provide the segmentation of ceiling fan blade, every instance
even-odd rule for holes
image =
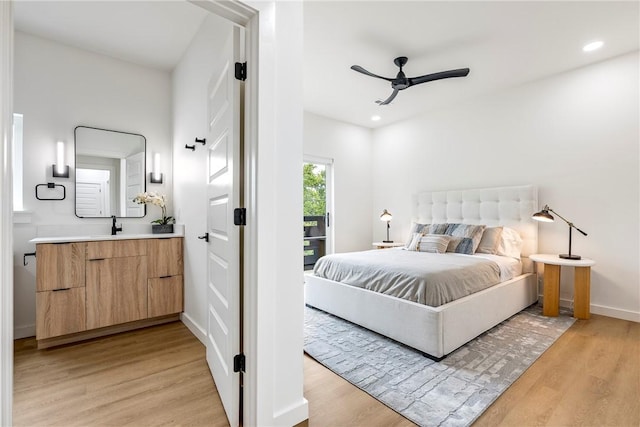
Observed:
[[[466,77],[469,73],[469,68],[463,68],[461,69],[457,69],[434,73],[417,77],[409,78],[409,86],[411,86],[431,81],[449,78],[458,77]]]
[[[393,79],[385,77],[380,76],[372,73],[366,70],[360,66],[358,65],[354,65],[350,67],[353,70],[369,76],[386,80],[391,82]]]
[[[394,89],[394,90],[392,93],[386,100],[382,101],[375,101],[380,105],[387,105],[393,101],[393,100],[397,95],[399,91],[398,89]]]

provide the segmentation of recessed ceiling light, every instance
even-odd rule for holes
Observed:
[[[583,47],[583,51],[586,52],[590,52],[598,49],[602,47],[604,43],[601,41],[595,41],[587,44]]]
[[[381,118],[381,116],[377,115],[373,115],[371,118],[372,121],[379,121]]]

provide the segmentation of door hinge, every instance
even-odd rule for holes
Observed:
[[[236,355],[235,354],[233,361],[234,368],[234,372],[245,372],[245,355],[241,353]]]
[[[244,63],[236,62],[235,65],[235,77],[236,79],[241,81],[245,81],[247,77],[247,64],[245,61]]]
[[[246,224],[246,208],[237,208],[235,209],[234,210],[234,225],[239,226],[245,226]]]

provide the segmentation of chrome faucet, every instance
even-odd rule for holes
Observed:
[[[116,216],[114,215],[111,216],[112,220],[111,235],[116,235],[117,233],[118,232],[123,232],[122,225],[119,227],[116,226]]]

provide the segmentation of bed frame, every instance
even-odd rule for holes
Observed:
[[[484,224],[488,226],[504,225],[517,230],[523,239],[523,274],[511,280],[438,307],[432,307],[310,275],[305,276],[305,300],[307,304],[362,326],[419,350],[434,358],[441,358],[492,327],[537,301],[537,285],[532,263],[527,257],[537,250],[538,224],[530,218],[538,210],[537,189],[532,186],[518,186],[468,190],[426,192],[415,195],[413,199],[413,218],[416,223],[453,223]]]

